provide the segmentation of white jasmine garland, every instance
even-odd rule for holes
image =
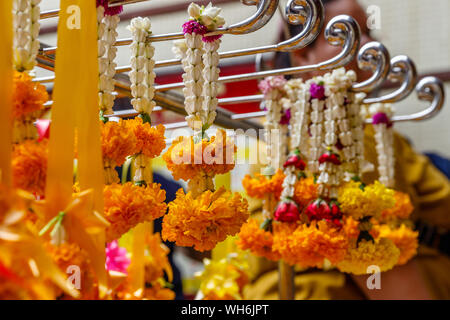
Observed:
[[[353,82],[356,80],[356,74],[352,71],[345,72],[345,68],[342,68],[326,74],[320,79],[313,79],[314,82],[323,81],[325,92],[325,97],[322,124],[324,132],[322,143],[326,151],[337,155],[342,164],[338,164],[327,161],[323,162],[318,166],[319,174],[317,181],[319,184],[319,193],[321,197],[332,198],[337,198],[337,189],[345,177],[350,175],[345,175],[345,170],[351,170],[351,164],[356,161],[356,154],[352,126],[350,122],[350,116],[354,117],[355,110],[358,106],[353,104],[354,96],[349,91]],[[345,105],[345,98],[351,110],[348,113]],[[336,146],[339,140],[343,150],[339,150]],[[314,141],[315,145],[320,141]]]
[[[374,137],[376,144],[376,148],[378,165],[379,181],[389,188],[395,187],[395,160],[393,142],[393,132],[392,127],[388,127],[388,124],[384,123],[373,124],[375,133]],[[384,104],[378,103],[370,106],[369,111],[372,116],[378,113],[385,113],[389,120],[394,112],[393,108],[391,104]]]
[[[131,24],[128,28],[132,33],[132,40],[131,48],[132,52],[131,59],[131,70],[129,74],[131,83],[131,91],[133,98],[131,101],[134,109],[139,113],[144,116],[144,121],[148,121],[153,110],[156,104],[153,100],[154,96],[154,81],[156,76],[154,72],[154,47],[147,39],[151,34],[151,24],[148,18],[137,17],[131,20]],[[136,154],[134,158],[135,174],[133,178],[135,183],[139,183],[143,182],[148,183],[152,181],[151,159],[143,154]]]
[[[36,57],[40,46],[38,38],[40,27],[39,21],[40,15],[40,0],[13,0],[13,15],[14,37],[13,41],[14,53],[13,57],[14,59],[14,66],[16,70],[21,72],[26,71],[31,71],[36,65]]]
[[[133,41],[131,45],[132,54],[131,59],[131,70],[129,74],[131,83],[131,91],[133,98],[131,101],[133,107],[138,113],[143,114],[150,115],[156,105],[153,100],[154,96],[154,81],[156,76],[154,72],[154,67],[155,63],[154,58],[154,47],[147,39],[151,34],[151,24],[149,19],[140,17],[132,19],[129,29],[132,33]]]
[[[319,158],[323,153],[325,149],[323,145],[324,130],[324,110],[325,102],[315,98],[311,99],[310,106],[310,110],[311,110],[309,118],[310,123],[309,128],[310,135],[309,144],[310,145],[309,150],[307,154],[308,160],[308,168],[311,173],[316,174],[319,172]],[[311,80],[307,81],[308,89],[312,82]],[[315,80],[319,82],[323,81],[321,77],[320,77]]]
[[[196,128],[196,122],[202,122],[201,112],[203,103],[203,97],[202,95],[204,83],[203,70],[204,66],[202,57],[204,52],[203,47],[202,35],[193,33],[191,34],[186,33],[185,36],[187,48],[186,52],[186,56],[183,60],[184,73],[183,76],[184,86],[183,91],[185,98],[185,109],[188,114],[186,118],[189,127],[197,132],[199,128]]]
[[[219,86],[218,81],[220,70],[218,67],[219,63],[219,56],[218,51],[221,41],[219,38],[211,42],[204,42],[203,66],[204,64],[203,73],[204,82],[203,87],[203,96],[204,98],[201,113],[201,119],[203,126],[208,127],[213,124],[216,114],[216,110],[218,103],[217,95]]]
[[[291,140],[290,149],[290,153],[293,154],[297,151],[305,151],[307,138],[308,138],[307,123],[309,108],[309,92],[305,83],[300,79],[292,79],[287,82],[284,88],[291,103],[290,135]],[[298,180],[297,169],[293,166],[287,166],[284,170],[285,178],[283,182],[283,190],[281,196],[282,199],[293,198],[295,190],[295,185]]]
[[[113,94],[114,90],[114,78],[116,71],[117,64],[114,61],[117,54],[117,49],[115,46],[118,34],[116,30],[120,19],[118,15],[104,15],[101,19],[98,30],[99,58],[99,105],[100,109],[104,115],[113,114],[113,108],[115,95]],[[100,14],[101,10],[99,6],[97,10],[97,17],[99,23]]]

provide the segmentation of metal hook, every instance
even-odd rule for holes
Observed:
[[[391,59],[391,63],[390,72],[387,78],[393,82],[401,82],[401,86],[396,90],[390,93],[383,96],[379,97],[368,98],[364,99],[364,103],[368,104],[379,103],[391,103],[400,101],[404,99],[411,94],[417,81],[417,74],[416,67],[414,63],[408,56],[404,55],[399,55]]]
[[[416,86],[416,92],[420,100],[432,102],[430,106],[424,110],[411,114],[407,115],[403,115],[393,116],[391,120],[394,122],[413,121],[418,121],[428,119],[436,115],[443,107],[444,102],[445,98],[445,94],[443,84],[441,80],[435,77],[425,77],[418,82]]]
[[[352,90],[356,92],[370,92],[381,85],[388,75],[390,70],[390,55],[388,51],[384,45],[379,42],[369,42],[363,46],[360,50],[358,54],[358,67],[363,70],[372,70],[373,72],[372,76],[368,79],[360,83],[357,83],[352,86]]]

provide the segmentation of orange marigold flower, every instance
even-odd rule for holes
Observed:
[[[390,239],[400,251],[400,255],[398,260],[397,265],[402,265],[409,261],[417,253],[418,243],[418,232],[411,229],[402,224],[399,228],[395,229],[391,229],[388,225],[382,225],[378,227],[380,235],[380,237]]]
[[[105,123],[101,122],[101,132],[102,152],[104,160],[110,160],[116,167],[121,165],[126,161],[126,157],[136,153],[137,139],[134,133],[126,123],[126,122],[121,120],[120,122],[109,121]]]
[[[266,258],[273,261],[276,261],[280,259],[280,254],[272,250],[273,242],[273,234],[260,228],[257,219],[250,219],[242,226],[238,236],[237,245],[243,250],[250,250],[254,255]]]
[[[106,231],[106,241],[110,242],[121,237],[125,233],[139,223],[146,221],[151,221],[160,217],[165,214],[167,207],[165,203],[165,191],[161,189],[159,184],[154,183],[144,187],[135,185],[129,182],[124,184],[113,184],[105,186],[104,193],[105,217],[111,224]]]
[[[240,229],[242,225],[248,218],[248,202],[237,193],[233,194],[222,187],[216,191],[206,191],[194,199],[190,191],[186,195],[182,189],[178,190],[176,194],[176,199],[169,204],[169,213],[164,217],[162,231],[163,239],[175,242],[180,246],[194,246],[194,250],[203,251],[213,249],[218,242],[225,240],[228,235],[235,235]]]
[[[136,149],[135,154],[141,153],[150,158],[154,158],[159,156],[166,146],[164,132],[165,134],[165,127],[161,124],[153,128],[149,122],[143,123],[142,119],[138,117],[135,118],[130,120],[125,120],[126,124],[134,134],[137,139]]]
[[[394,218],[407,219],[410,215],[414,209],[409,195],[403,192],[395,191],[394,195],[395,203],[394,207],[383,210],[381,214],[382,219],[387,220]]]
[[[19,188],[39,195],[43,195],[45,191],[45,186],[47,169],[48,151],[48,141],[45,139],[39,143],[33,140],[26,140],[23,142],[14,146],[12,157],[12,167],[13,183],[15,188]]]
[[[302,207],[306,207],[309,203],[318,198],[318,185],[314,183],[314,178],[310,177],[311,178],[307,178],[299,179],[295,186],[294,195],[294,201]]]
[[[209,141],[205,138],[200,142],[194,143],[194,137],[180,137],[172,142],[172,144],[163,156],[163,158],[166,163],[168,170],[172,172],[173,177],[177,180],[182,179],[187,181],[198,175],[201,170],[208,175],[224,174],[232,170],[235,166],[234,159],[234,154],[237,149],[232,139],[226,135],[225,130],[218,130],[217,135],[211,137]]]
[[[274,246],[274,250],[279,251],[284,261],[292,265],[296,264],[305,267],[323,267],[324,259],[328,259],[333,264],[335,264],[344,258],[348,247],[348,241],[346,236],[342,229],[338,229],[329,225],[326,221],[313,222],[309,225],[300,225],[290,234],[275,235]]]
[[[14,74],[13,93],[13,101],[14,105],[13,110],[13,117],[16,119],[21,117],[28,113],[40,110],[43,108],[44,103],[46,103],[48,99],[48,94],[45,86],[37,82],[33,82],[29,74],[25,72],[17,72],[17,70]]]
[[[280,197],[281,193],[283,189],[282,185],[285,177],[285,175],[282,170],[278,169],[275,174],[269,179],[264,175],[258,173],[257,172],[253,178],[249,175],[246,175],[242,181],[242,184],[246,192],[250,197],[260,199],[264,199],[269,193],[275,195],[277,201]]]

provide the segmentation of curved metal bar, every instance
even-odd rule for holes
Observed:
[[[360,38],[361,32],[358,23],[351,17],[347,15],[338,15],[330,20],[325,29],[325,38],[331,45],[343,47],[343,50],[336,56],[326,61],[322,62],[317,65],[317,69],[322,70],[332,70],[346,65],[354,59],[360,45]]]
[[[267,24],[270,19],[272,18],[278,7],[279,0],[259,0],[255,1],[241,0],[244,5],[257,5],[257,11],[250,17],[243,21],[224,28],[220,28],[212,34],[247,34],[258,30]]]
[[[285,75],[289,75],[320,70],[330,70],[344,66],[352,60],[356,54],[360,39],[360,31],[359,26],[353,18],[347,15],[341,15],[332,19],[328,24],[325,31],[325,37],[331,45],[340,46],[344,47],[338,55],[326,61],[314,65],[293,67],[289,68],[256,72],[244,74],[227,76],[220,77],[218,81],[224,83],[258,79],[270,76]],[[164,91],[181,88],[185,85],[182,83],[173,83],[170,84],[155,86],[155,91]]]
[[[303,30],[292,38],[277,44],[275,51],[283,51],[283,52],[301,49],[305,47],[316,39],[323,27],[324,21],[324,10],[322,2],[319,0],[289,0],[286,6],[285,13],[289,23],[293,25],[303,25]]]
[[[364,103],[370,104],[377,103],[391,103],[400,101],[404,99],[411,94],[414,89],[415,85],[417,81],[417,74],[416,67],[414,63],[408,56],[404,55],[399,55],[391,59],[391,70],[387,78],[393,82],[401,82],[401,85],[398,89],[383,96],[379,97],[368,98],[364,99]]]
[[[436,115],[443,107],[445,99],[445,94],[443,84],[441,80],[435,77],[425,77],[418,82],[416,86],[416,92],[420,100],[428,101],[432,102],[430,106],[424,110],[412,114],[406,115],[400,115],[392,117],[391,121],[395,122],[412,121],[418,121],[428,119]]]
[[[258,0],[258,2],[254,1],[243,1],[243,4],[248,5],[257,5],[257,11],[250,17],[245,20],[224,28],[221,28],[205,35],[230,34],[245,34],[253,32],[265,26],[277,10],[279,0]],[[147,37],[147,41],[156,42],[175,40],[184,38],[183,32],[179,32],[175,33],[171,33],[158,35],[152,35]],[[132,38],[126,38],[124,39],[118,39],[115,44],[115,46],[124,46],[132,44]],[[54,54],[58,47],[50,47],[41,50],[40,54]]]
[[[370,92],[381,85],[388,75],[390,70],[390,56],[388,51],[384,45],[379,42],[374,41],[366,44],[361,48],[358,54],[358,67],[363,70],[372,70],[373,72],[372,76],[368,79],[360,83],[356,83],[352,86],[352,90],[356,92]]]

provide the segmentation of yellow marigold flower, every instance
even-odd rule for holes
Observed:
[[[146,260],[145,267],[145,279],[146,283],[152,283],[158,279],[164,276],[164,270],[168,276],[168,280],[172,282],[172,269],[169,261],[167,255],[169,254],[170,250],[162,243],[160,233],[149,234],[146,241],[148,246],[149,251],[149,255]]]
[[[166,163],[168,170],[172,172],[173,177],[177,180],[182,179],[186,181],[196,176],[201,171],[210,176],[218,174],[224,174],[232,170],[235,166],[234,159],[234,155],[237,149],[232,139],[226,136],[225,130],[218,130],[218,134],[211,137],[209,141],[205,138],[200,142],[194,143],[194,137],[180,137],[172,142],[172,144],[163,156],[163,158]]]
[[[13,93],[13,101],[14,105],[13,110],[13,118],[16,119],[21,117],[29,113],[40,110],[43,108],[44,103],[46,103],[48,99],[48,94],[45,86],[37,82],[33,82],[31,78],[28,73],[24,72],[17,72],[17,70],[14,74]]]
[[[394,192],[395,203],[394,207],[383,210],[381,214],[383,220],[388,220],[394,218],[407,219],[410,215],[414,209],[413,205],[412,205],[410,197],[408,194],[397,191]]]
[[[314,222],[309,225],[300,225],[290,234],[286,237],[281,237],[275,236],[274,245],[274,249],[279,251],[284,261],[292,265],[296,264],[305,267],[323,267],[324,259],[328,259],[332,264],[336,264],[344,258],[346,254],[348,246],[348,240],[343,230],[332,227],[325,221]]]
[[[341,211],[346,215],[351,216],[357,220],[367,216],[378,218],[383,210],[393,207],[395,203],[394,195],[394,191],[385,187],[385,186],[376,180],[375,183],[366,186],[362,189],[360,188],[361,184],[358,182],[351,181],[339,188],[338,195],[338,200],[340,204]]]
[[[125,161],[127,156],[133,155],[136,153],[137,139],[134,132],[126,124],[126,122],[121,120],[120,122],[109,121],[105,123],[101,122],[101,132],[102,152],[104,160],[111,162],[116,166],[122,165]]]
[[[159,184],[154,183],[144,187],[135,185],[129,182],[124,184],[113,184],[105,186],[104,193],[105,217],[111,224],[106,231],[106,241],[110,242],[121,237],[125,233],[139,223],[147,221],[151,221],[160,217],[165,214],[167,207],[165,203],[165,191],[161,189]]]
[[[141,153],[150,158],[154,158],[159,156],[166,146],[164,132],[165,134],[165,127],[161,124],[153,128],[150,123],[143,123],[142,119],[138,117],[131,120],[125,120],[126,124],[134,134],[137,139],[136,149],[135,154]]]
[[[48,141],[45,139],[38,143],[33,140],[26,140],[23,142],[14,146],[12,157],[12,166],[13,184],[15,188],[19,188],[38,195],[44,195],[47,169],[48,151]]]
[[[380,237],[390,239],[400,251],[400,255],[398,260],[397,265],[402,265],[409,261],[417,253],[418,243],[418,232],[414,231],[402,224],[399,228],[395,229],[391,229],[388,225],[384,225],[378,226]]]
[[[242,299],[240,292],[241,290],[237,281],[240,276],[239,271],[225,259],[217,261],[212,261],[208,259],[204,259],[204,270],[196,276],[201,279],[200,290],[205,296],[206,300],[222,300],[226,297],[230,298],[233,300]]]
[[[260,257],[264,257],[270,260],[275,261],[280,259],[279,253],[272,250],[273,242],[273,234],[260,228],[257,220],[252,218],[247,221],[241,228],[236,244],[243,250],[249,250],[255,255]]]
[[[314,179],[311,177],[309,178],[305,178],[301,179],[296,183],[294,193],[294,201],[302,207],[306,207],[309,203],[318,198],[318,185],[314,183]]]
[[[282,186],[285,176],[282,170],[278,169],[274,176],[269,179],[265,176],[257,172],[253,178],[249,175],[246,175],[242,181],[242,184],[246,192],[250,197],[260,199],[264,199],[268,193],[275,195],[277,201],[280,197],[283,188]]]
[[[354,240],[344,259],[336,265],[340,271],[357,275],[366,274],[369,266],[374,265],[378,266],[382,272],[392,269],[398,261],[400,255],[400,251],[391,240],[384,238],[380,238],[374,242],[363,240],[359,242],[358,247]]]
[[[216,191],[206,191],[194,199],[190,191],[187,195],[182,189],[177,191],[175,200],[169,203],[169,213],[164,217],[162,229],[162,236],[164,240],[168,240],[174,242],[179,246],[194,246],[194,250],[203,251],[213,249],[218,242],[225,240],[228,235],[235,235],[240,229],[242,225],[248,218],[248,205],[247,200],[242,198],[237,192],[233,194],[222,187]]]

